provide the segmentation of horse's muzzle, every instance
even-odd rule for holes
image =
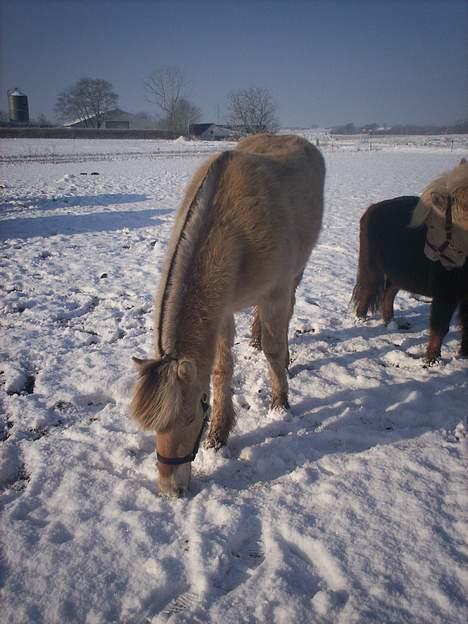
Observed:
[[[159,478],[159,490],[161,495],[178,498],[184,497],[187,493],[189,489],[191,477],[191,463],[187,463],[178,466],[174,466],[162,464],[158,464]]]

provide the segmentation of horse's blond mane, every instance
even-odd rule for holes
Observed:
[[[211,200],[216,189],[216,184],[224,166],[230,156],[230,152],[223,152],[204,164],[198,171],[188,189],[180,208],[177,212],[175,226],[171,236],[160,283],[155,303],[155,315],[154,320],[156,348],[156,353],[158,358],[174,352],[175,333],[179,312],[183,303],[185,276],[192,266],[193,258],[199,242],[206,231],[210,218],[210,212]]]

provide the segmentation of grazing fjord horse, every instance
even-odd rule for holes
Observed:
[[[468,357],[468,253],[468,162],[463,158],[458,167],[437,179],[426,188],[421,197],[405,196],[384,201],[370,206],[361,217],[358,274],[351,301],[358,317],[365,318],[368,312],[374,312],[381,308],[385,325],[392,321],[394,299],[400,289],[432,298],[430,321],[430,335],[425,356],[426,363],[432,364],[440,358],[442,342],[449,329],[451,319],[458,306],[462,329],[460,356]]]
[[[164,494],[183,497],[189,486],[192,462],[196,454],[207,419],[211,378],[213,389],[213,411],[207,446],[217,449],[226,444],[235,417],[231,393],[233,366],[231,350],[235,331],[233,314],[246,307],[256,306],[254,333],[269,363],[272,388],[271,407],[279,409],[288,407],[287,365],[288,361],[288,328],[295,300],[295,291],[321,228],[325,166],[320,152],[306,140],[295,136],[278,136],[265,134],[249,137],[240,142],[236,149],[218,154],[203,165],[194,176],[176,216],[156,301],[154,323],[155,358],[147,360],[134,359],[140,371],[132,402],[133,417],[142,428],[157,433],[156,440],[160,491]]]

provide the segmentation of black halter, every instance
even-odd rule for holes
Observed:
[[[435,252],[440,254],[440,256],[450,263],[455,264],[454,261],[443,253],[450,245],[452,242],[452,230],[453,226],[452,215],[452,206],[453,202],[452,197],[449,193],[448,198],[448,204],[445,217],[445,232],[446,238],[444,242],[439,246],[432,244],[426,237],[426,244]]]
[[[170,465],[180,465],[193,462],[198,452],[201,439],[202,436],[209,419],[208,417],[209,405],[206,401],[201,400],[201,404],[204,412],[203,420],[201,428],[196,440],[192,451],[189,455],[182,457],[167,458],[161,455],[157,452],[157,458],[159,463]]]

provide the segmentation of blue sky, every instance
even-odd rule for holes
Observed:
[[[103,0],[0,0],[0,68],[1,110],[7,110],[7,90],[17,86],[29,96],[31,117],[43,113],[53,119],[55,102],[59,93],[82,77],[109,79],[120,97],[119,104],[124,110],[156,112],[145,98],[143,82],[153,69],[166,65],[179,65],[187,78],[187,95],[202,109],[202,121],[222,121],[227,92],[232,89],[258,85],[268,88],[276,103],[279,120],[284,127],[325,126],[347,122],[412,123],[450,123],[468,116],[468,0],[462,0],[340,0],[213,1]]]

